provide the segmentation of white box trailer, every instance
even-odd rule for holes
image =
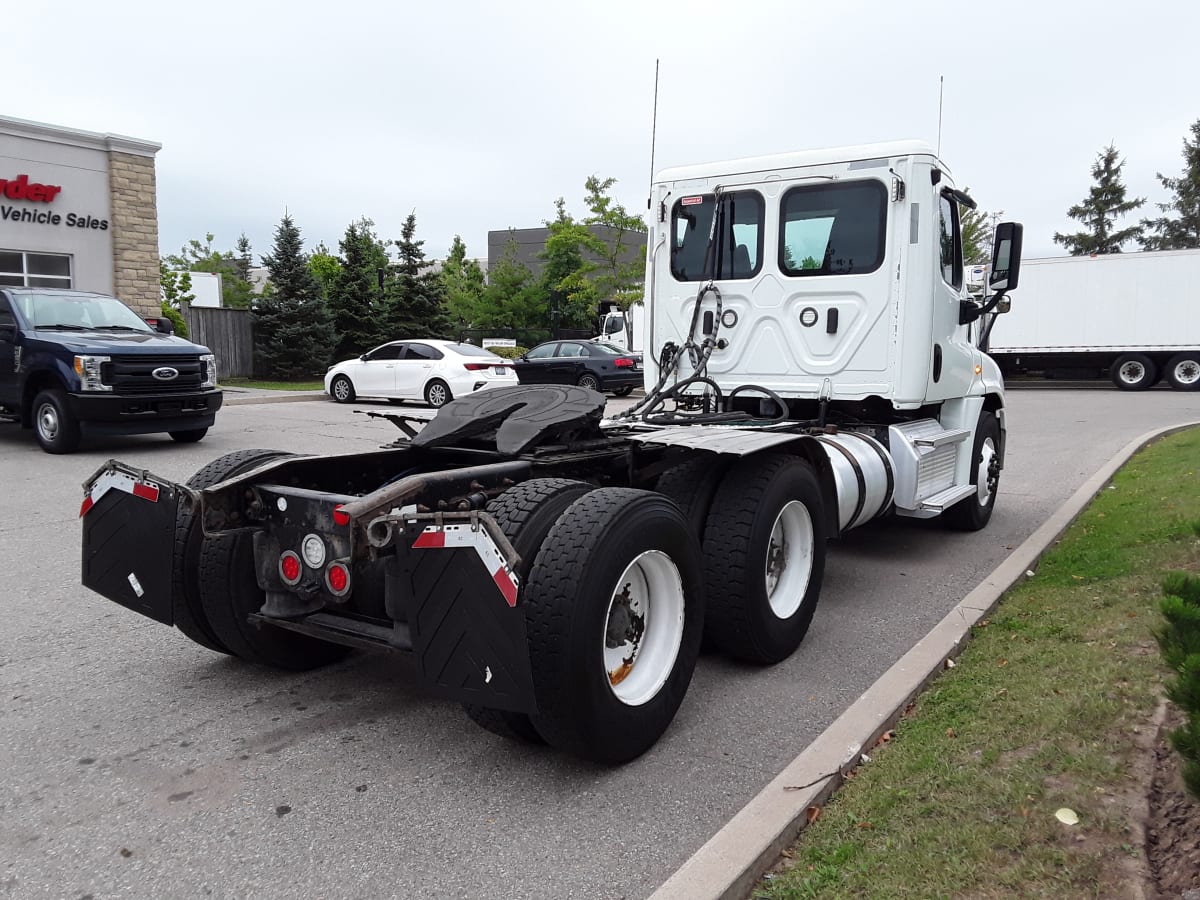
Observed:
[[[1165,378],[1174,389],[1200,390],[1200,249],[1056,258],[1030,259],[1023,262],[1019,288],[1013,292],[1012,310],[995,321],[988,350],[1007,376],[1039,372],[1050,377],[1102,377],[1107,373],[1118,388],[1142,391]]]

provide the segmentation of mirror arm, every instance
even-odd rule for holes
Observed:
[[[960,300],[959,324],[968,324],[993,311],[1008,291],[1000,290],[991,296],[988,301],[981,306],[972,300]]]

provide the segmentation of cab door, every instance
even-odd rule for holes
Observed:
[[[968,328],[959,324],[960,303],[964,296],[964,274],[962,236],[959,205],[947,189],[938,193],[935,220],[936,259],[938,270],[933,279],[933,329],[930,353],[929,377],[925,399],[932,401],[965,396],[974,378],[975,349],[970,345]]]
[[[6,296],[0,293],[0,405],[15,406],[19,403],[19,362],[20,358],[19,327],[12,309]]]

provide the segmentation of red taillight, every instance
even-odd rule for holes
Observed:
[[[326,582],[327,586],[332,593],[336,595],[340,595],[345,593],[349,590],[350,574],[348,569],[343,563],[335,562],[329,565],[326,571]]]
[[[631,358],[620,357],[615,360],[614,363],[617,368],[627,368],[635,366],[635,361]]]
[[[334,523],[339,526],[347,526],[350,522],[350,515],[344,509],[343,505],[339,505],[333,509],[332,516]]]
[[[467,363],[463,365],[467,371],[479,371],[486,370],[493,367],[496,364],[486,363]]]
[[[293,551],[286,551],[280,556],[279,565],[279,572],[282,579],[287,585],[294,585],[299,582],[301,575],[301,564],[298,555]]]

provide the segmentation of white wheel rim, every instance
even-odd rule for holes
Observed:
[[[60,424],[57,410],[52,404],[46,403],[38,410],[37,419],[39,433],[46,441],[54,441],[59,431]]]
[[[446,390],[439,384],[430,385],[429,392],[429,400],[432,406],[437,406],[443,405],[446,401]]]
[[[1144,378],[1145,374],[1145,368],[1141,363],[1134,361],[1128,361],[1119,368],[1119,376],[1124,383],[1131,384],[1136,384]]]
[[[985,440],[981,450],[981,456],[976,475],[977,487],[977,498],[980,506],[986,506],[990,500],[992,493],[990,482],[990,471],[992,463],[996,456],[996,449],[993,439],[989,437]]]
[[[1191,359],[1179,361],[1174,368],[1174,380],[1178,383],[1184,385],[1189,385],[1196,384],[1200,379],[1200,361]]]
[[[628,706],[642,705],[655,697],[669,678],[676,662],[684,631],[684,590],[679,571],[670,557],[661,551],[651,550],[638,555],[625,569],[614,588],[606,615],[602,647],[607,682],[616,698]]]
[[[772,528],[768,545],[764,572],[766,592],[771,611],[780,619],[788,619],[798,610],[805,596],[811,575],[814,557],[814,534],[811,518],[805,503],[793,499],[781,509]]]

